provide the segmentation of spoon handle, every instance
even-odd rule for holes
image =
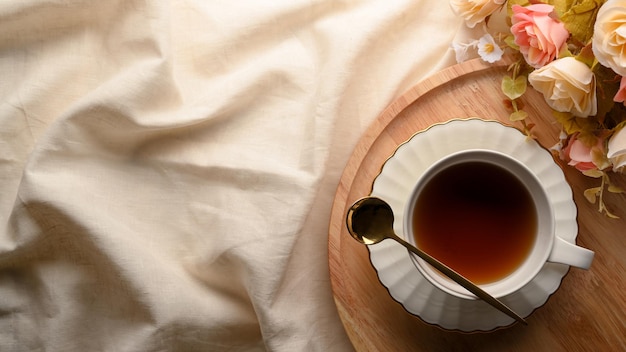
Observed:
[[[488,293],[466,278],[432,256],[410,244],[398,236],[394,234],[389,236],[404,246],[409,250],[420,257],[429,264],[460,285],[478,297],[517,321],[527,325],[526,321],[498,299],[492,296]]]

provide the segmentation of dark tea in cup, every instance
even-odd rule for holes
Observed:
[[[492,163],[483,161],[469,161],[448,166],[432,176],[422,189],[417,199],[412,216],[413,226],[413,235],[417,246],[475,283],[484,284],[497,281],[511,274],[523,263],[533,247],[537,230],[537,211],[530,193],[522,182],[514,175],[502,167]]]
[[[587,269],[591,264],[594,252],[560,238],[555,232],[557,224],[552,203],[544,186],[535,174],[522,162],[506,154],[487,149],[469,149],[450,154],[428,167],[418,179],[406,203],[403,219],[403,232],[405,239],[441,261],[476,283],[493,296],[502,297],[520,289],[536,277],[547,262],[564,264]],[[416,255],[409,253],[410,257],[419,271],[430,283],[449,294],[466,299],[477,299],[470,292],[437,271]]]

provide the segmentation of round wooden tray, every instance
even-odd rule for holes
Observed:
[[[612,314],[610,329],[596,329],[601,340],[594,339],[576,340],[588,334],[572,330],[570,319],[580,314],[572,304],[591,297],[593,290],[581,292],[566,281],[586,281],[593,275],[592,271],[572,270],[555,296],[559,293],[571,310],[543,307],[532,313],[528,327],[518,325],[488,333],[468,334],[447,331],[426,323],[408,312],[392,298],[380,282],[370,262],[368,249],[351,238],[345,226],[345,217],[348,207],[359,198],[370,193],[373,181],[386,160],[402,142],[433,124],[456,118],[478,117],[502,122],[515,127],[508,119],[509,113],[504,104],[505,97],[499,88],[508,62],[492,65],[476,59],[449,68],[421,82],[391,104],[368,128],[357,145],[347,164],[338,186],[332,209],[329,230],[329,270],[335,302],[347,333],[355,348],[360,351],[405,351],[416,350],[433,351],[457,349],[465,350],[489,345],[492,349],[522,350],[573,347],[612,340],[622,343],[616,336],[624,336],[624,325],[615,323],[623,320],[626,315],[602,308],[602,314]],[[523,100],[530,119],[535,124],[534,133],[539,143],[546,147],[554,145],[560,130],[542,96],[530,88]],[[582,190],[595,185],[571,168],[565,168],[567,178],[573,186],[577,204],[584,203],[581,199]],[[588,204],[584,204],[583,210],[589,222],[610,222]],[[623,308],[624,304],[620,299],[625,286],[623,280],[616,284],[623,291],[616,291],[610,299]],[[586,242],[588,227],[581,227],[577,243],[598,251]],[[608,240],[606,246],[617,246],[626,251],[623,241]],[[620,220],[609,224],[610,228],[623,229],[626,221]],[[591,309],[585,313],[593,320],[596,313]],[[591,239],[591,244],[604,245]],[[597,254],[593,269],[599,260]],[[625,255],[614,252],[615,257]],[[529,338],[528,334],[534,334],[535,338]],[[606,226],[599,231],[608,231]]]

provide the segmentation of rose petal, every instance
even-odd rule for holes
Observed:
[[[591,162],[592,160],[591,153],[591,149],[586,146],[578,140],[574,140],[572,144],[570,151],[570,156],[573,160],[577,160],[579,162]]]
[[[609,139],[608,146],[608,150],[607,157],[612,158],[622,154],[626,154],[626,128],[622,128],[617,132]]]

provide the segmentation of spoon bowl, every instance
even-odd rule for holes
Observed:
[[[389,204],[379,198],[371,197],[366,197],[357,201],[349,208],[346,219],[349,232],[353,238],[362,243],[368,245],[378,243],[394,234],[389,232],[393,224],[394,218],[393,212]]]

